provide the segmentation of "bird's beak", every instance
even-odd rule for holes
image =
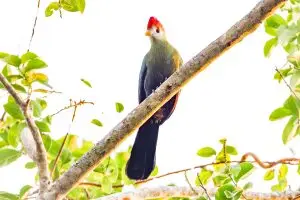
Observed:
[[[148,29],[145,33],[146,36],[151,36],[151,33]]]

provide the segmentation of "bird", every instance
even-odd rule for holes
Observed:
[[[150,95],[168,78],[176,71],[179,69],[183,62],[178,50],[168,42],[164,28],[160,21],[155,17],[151,16],[148,21],[147,28],[145,35],[150,38],[151,47],[144,57],[139,75],[138,90],[138,101],[140,103]],[[131,151],[129,159],[126,165],[126,174],[129,179],[136,180],[143,180],[149,177],[155,166],[156,148],[158,137],[159,128],[172,114],[176,106],[179,95],[179,91],[155,113],[139,128],[133,145]]]

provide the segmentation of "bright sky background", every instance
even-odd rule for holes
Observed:
[[[138,104],[137,93],[138,75],[143,57],[151,44],[144,35],[148,18],[153,15],[157,17],[165,27],[169,41],[179,50],[185,62],[214,40],[253,8],[258,1],[254,0],[201,1],[197,0],[176,1],[172,0],[153,0],[149,1],[133,0],[87,0],[85,14],[63,12],[63,19],[60,19],[58,13],[49,18],[44,17],[44,10],[50,1],[42,0],[34,39],[30,48],[49,64],[47,71],[51,84],[57,91],[62,91],[64,95],[54,95],[50,101],[49,114],[67,105],[69,97],[75,100],[83,99],[96,102],[95,106],[85,106],[79,109],[75,122],[72,126],[72,133],[97,142]],[[251,151],[257,154],[262,160],[274,160],[293,155],[289,149],[291,146],[299,157],[299,139],[293,141],[286,146],[282,144],[281,135],[285,121],[279,122],[271,122],[267,119],[271,111],[282,104],[289,92],[285,85],[277,83],[273,78],[275,65],[280,66],[285,62],[285,55],[279,51],[270,59],[263,58],[263,45],[268,38],[262,27],[235,46],[200,74],[183,89],[176,110],[171,118],[161,127],[157,150],[157,163],[162,173],[211,162],[209,159],[202,159],[196,155],[197,150],[204,146],[212,146],[220,150],[219,139],[226,137],[230,145],[236,146],[240,154]],[[1,30],[0,35],[0,51],[16,54],[22,54],[27,50],[36,11],[36,0],[1,0],[0,7]],[[23,158],[9,166],[0,169],[0,191],[18,192],[23,185],[33,183],[34,170],[27,170],[23,166],[29,159]],[[60,115],[54,119],[51,135],[56,138],[63,136],[68,130],[71,119],[71,110]],[[264,170],[257,170],[253,175],[254,191],[268,191],[271,185],[262,181]],[[152,182],[151,184],[178,183],[184,184],[184,175],[180,174]],[[122,114],[116,114],[114,106],[116,101],[122,102],[126,108]],[[89,123],[92,118],[98,118],[105,124],[101,129]],[[289,173],[289,180],[293,189],[297,189],[296,177]],[[92,90],[81,83],[80,78],[88,79],[93,86]],[[135,134],[118,149],[126,149],[133,141]]]

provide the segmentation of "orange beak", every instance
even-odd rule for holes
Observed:
[[[148,29],[145,33],[146,36],[151,36],[151,33]]]

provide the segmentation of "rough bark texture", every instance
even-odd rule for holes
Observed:
[[[173,96],[187,83],[195,76],[204,69],[214,60],[224,52],[257,28],[260,23],[280,5],[286,1],[284,0],[265,0],[258,3],[250,12],[227,31],[184,65],[179,71],[175,73],[161,85],[158,89],[131,112],[118,124],[100,141],[87,153],[79,160],[53,184],[48,194],[50,196],[56,199],[60,199],[86,175],[91,170],[95,167],[119,145],[124,140],[139,127],[167,101]]]
[[[139,200],[159,198],[182,197],[197,197],[206,195],[202,188],[195,188],[175,186],[163,186],[161,187],[147,188],[143,188],[130,192],[118,193],[100,198],[97,200]],[[262,200],[286,200],[295,199],[299,198],[300,192],[286,192],[262,193],[248,192],[244,192],[243,196],[241,196],[241,199]],[[206,192],[212,197],[215,195],[215,188]]]
[[[23,101],[21,98],[10,84],[2,74],[0,72],[0,80],[1,82],[9,93],[14,98],[16,102],[20,107],[22,111],[26,121],[28,127],[31,133],[36,145],[36,151],[34,156],[38,169],[39,172],[40,194],[42,194],[46,191],[47,191],[48,187],[50,184],[50,180],[47,161],[47,154],[38,128],[35,123],[27,102]],[[42,195],[41,195],[41,200],[42,198],[43,200]]]

